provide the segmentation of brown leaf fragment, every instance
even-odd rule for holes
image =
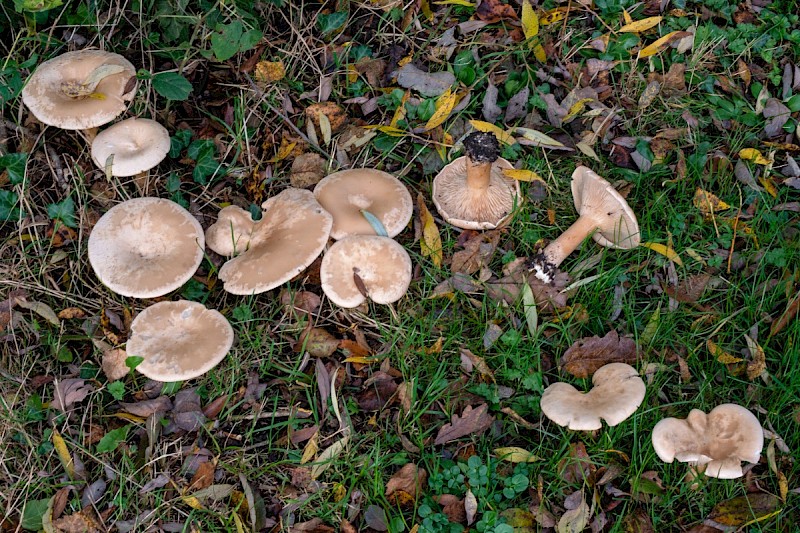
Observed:
[[[427,479],[427,472],[413,463],[405,464],[397,473],[395,473],[387,484],[385,494],[389,502],[402,507],[410,507],[414,505],[422,493],[425,487]]]
[[[95,520],[81,511],[71,515],[65,516],[57,520],[53,521],[52,526],[60,533],[99,533],[101,530]]]
[[[333,133],[337,133],[343,128],[347,121],[347,116],[345,110],[340,106],[333,102],[320,102],[308,106],[305,110],[306,118],[310,121],[319,129],[320,127],[320,114],[324,114],[330,123],[330,128]]]
[[[146,400],[134,403],[129,403],[121,402],[120,405],[123,411],[144,418],[146,418],[156,413],[160,413],[167,412],[173,409],[173,404],[169,397],[165,396],[161,396],[151,400]]]
[[[170,477],[165,473],[161,473],[153,479],[146,483],[138,492],[139,495],[143,495],[148,493],[152,491],[163,487],[167,485],[170,481]]]
[[[335,338],[332,334],[321,328],[314,327],[303,332],[300,337],[296,346],[296,351],[305,349],[311,356],[321,358],[330,356],[335,352],[339,345],[339,340]]]
[[[342,521],[340,524],[340,529],[342,533],[358,533],[358,532],[354,526],[346,519],[342,519]]]
[[[305,522],[297,523],[288,528],[289,533],[334,533],[335,529],[333,527],[326,525],[320,518],[315,518]]]
[[[764,130],[767,137],[774,137],[783,133],[783,127],[790,117],[791,113],[789,108],[776,98],[768,98],[763,109],[763,117],[769,119],[765,125]]]
[[[123,378],[130,372],[130,368],[125,363],[128,356],[125,350],[121,349],[112,349],[103,353],[102,360],[102,369],[104,373],[109,381],[115,381]]]
[[[452,273],[461,273],[470,275],[488,266],[497,247],[501,236],[501,232],[496,230],[492,230],[480,233],[476,233],[463,244],[464,249],[457,252],[453,255],[451,266]]]
[[[626,337],[620,337],[616,331],[612,330],[602,338],[596,336],[580,339],[573,344],[564,354],[561,360],[561,364],[566,371],[578,378],[588,378],[601,367],[612,362],[618,362],[630,364],[635,364],[638,358],[638,351],[634,340]]]
[[[85,318],[86,312],[80,308],[76,307],[68,307],[61,310],[58,314],[58,318],[63,319],[76,319]]]
[[[478,371],[481,377],[485,378],[485,380],[494,382],[495,380],[493,373],[484,359],[476,355],[468,349],[462,347],[460,350],[460,356],[462,363],[462,369],[469,368],[468,374],[473,369]]]
[[[752,338],[748,335],[745,335],[746,342],[752,358],[748,361],[746,369],[746,374],[749,380],[753,380],[762,375],[766,369],[766,364],[765,353],[762,347]]]
[[[204,489],[212,485],[214,480],[215,465],[215,461],[208,461],[199,465],[199,466],[191,480],[188,491],[195,491]]]
[[[711,278],[710,274],[704,273],[692,275],[680,282],[674,287],[666,287],[665,292],[671,297],[680,302],[687,303],[696,303],[702,296]]]
[[[475,13],[478,19],[490,24],[496,23],[502,20],[518,20],[518,15],[512,6],[501,2],[500,0],[481,0],[476,9]]]
[[[220,413],[227,403],[229,399],[229,394],[224,394],[219,396],[206,405],[203,409],[203,413],[207,418],[212,419],[216,418]]]
[[[563,479],[567,482],[573,484],[582,484],[584,480],[590,477],[594,477],[596,471],[596,467],[589,458],[585,445],[581,442],[570,444],[568,455],[561,460],[558,465],[558,469]]]
[[[309,152],[296,157],[292,164],[290,175],[290,182],[293,187],[300,188],[306,188],[314,186],[324,177],[326,169],[326,161],[318,154],[314,152]]]
[[[798,311],[800,311],[800,291],[787,305],[786,309],[778,319],[772,323],[769,336],[771,337],[779,333],[798,315]]]
[[[438,497],[438,502],[442,507],[442,513],[446,515],[449,521],[453,523],[457,523],[466,524],[466,513],[464,500],[450,494],[445,494]]]
[[[446,424],[440,428],[434,443],[436,445],[444,444],[453,440],[472,434],[478,434],[486,430],[494,421],[494,417],[488,413],[488,405],[484,403],[475,408],[471,406],[467,406],[459,417],[457,414],[452,415],[451,422]]]
[[[709,514],[708,519],[724,526],[737,527],[763,519],[771,515],[777,511],[781,501],[775,496],[771,494],[761,493],[756,493],[730,499],[717,504]]]
[[[367,526],[377,531],[388,531],[387,518],[384,509],[376,505],[369,505],[364,514],[364,520]]]
[[[86,380],[77,378],[69,378],[55,382],[53,399],[50,406],[65,413],[73,404],[81,401],[86,398],[89,394],[95,390],[93,385],[86,383]]]
[[[656,80],[649,82],[639,99],[638,104],[639,110],[644,110],[652,104],[655,99],[658,95],[661,89],[661,83]]]

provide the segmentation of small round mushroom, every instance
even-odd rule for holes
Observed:
[[[114,206],[98,220],[89,237],[88,244],[88,254],[90,263],[100,281],[115,293],[136,298],[150,298],[164,295],[180,287],[192,277],[203,259],[205,243],[203,231],[198,221],[184,208],[169,200],[151,197],[132,199]]]
[[[588,393],[581,393],[571,385],[561,382],[554,383],[544,391],[540,404],[543,413],[551,420],[561,426],[566,426],[572,430],[595,430],[601,428],[601,417],[610,426],[616,426],[634,413],[644,399],[645,393],[645,385],[635,368],[623,363],[610,363],[597,370],[592,379],[593,387]]]
[[[475,132],[466,137],[463,144],[467,155],[456,159],[441,170],[433,180],[432,191],[432,199],[438,211],[447,222],[459,228],[478,230],[494,229],[503,225],[509,221],[513,210],[521,197],[519,182],[504,175],[502,170],[514,168],[508,161],[499,157],[499,142],[492,133]]]
[[[320,269],[321,286],[326,295],[337,305],[347,308],[354,308],[364,302],[367,296],[376,303],[387,304],[399,300],[406,292],[411,281],[412,265],[409,255],[401,245],[390,238],[370,235],[358,235],[342,239],[333,244],[324,255]]]
[[[217,221],[206,230],[206,243],[209,248],[218,254],[229,257],[242,253],[248,250],[254,229],[258,223],[253,221],[251,212],[234,205],[229,205],[220,210]]]
[[[261,220],[254,223],[250,232],[231,233],[230,218],[226,217],[209,229],[216,246],[225,239],[226,225],[231,247],[241,254],[224,264],[219,272],[219,279],[224,282],[224,289],[230,293],[243,295],[256,294],[271,290],[299,274],[319,256],[328,240],[333,222],[331,215],[317,202],[311,192],[303,189],[288,188],[277,195],[268,199],[262,206],[264,213]],[[233,252],[228,248],[220,245],[219,250]]]
[[[217,365],[229,351],[233,343],[234,335],[232,327],[222,314],[215,310],[208,309],[200,303],[182,300],[160,302],[146,308],[132,321],[130,329],[131,334],[126,346],[126,351],[129,356],[138,356],[144,359],[135,369],[148,378],[164,382],[170,382],[186,380],[200,376]]]
[[[88,130],[108,123],[121,114],[135,93],[135,84],[128,86],[132,77],[135,81],[136,68],[121,55],[97,50],[82,50],[62,54],[41,64],[29,78],[22,92],[23,101],[38,120],[45,124],[69,130]]]
[[[141,118],[131,118],[121,121],[100,132],[93,141],[91,147],[91,155],[96,165],[104,170],[111,156],[111,175],[122,177],[133,176],[147,171],[159,164],[166,156],[170,148],[170,139],[168,131],[160,124],[153,120]]]
[[[734,404],[722,404],[712,409],[708,414],[696,409],[691,410],[686,419],[667,418],[657,423],[652,432],[652,443],[659,458],[669,464],[675,460],[705,467],[704,475],[722,479],[731,479],[743,476],[741,461],[758,463],[763,446],[763,430],[756,416],[744,407]]]
[[[407,189],[399,180],[390,174],[379,170],[362,168],[339,171],[325,177],[314,187],[314,195],[321,206],[333,216],[332,238],[338,240],[351,235],[375,235],[376,231],[363,212],[367,212],[379,220],[385,229],[388,237],[394,237],[404,229],[410,220],[413,212],[413,202]]]
[[[532,259],[531,269],[537,278],[546,283],[550,283],[559,266],[569,254],[573,252],[583,240],[591,234],[594,240],[600,245],[611,248],[626,249],[634,248],[640,244],[639,226],[635,215],[625,200],[608,182],[586,167],[581,165],[573,172],[571,187],[575,206],[580,216],[567,230]]]

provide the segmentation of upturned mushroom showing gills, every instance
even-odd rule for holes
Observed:
[[[160,124],[154,120],[139,118],[130,118],[121,121],[100,132],[94,139],[91,146],[91,155],[96,165],[104,170],[110,161],[110,173],[114,176],[124,177],[133,176],[147,171],[159,164],[166,156],[170,148],[170,139],[168,131]]]
[[[502,171],[514,168],[508,161],[499,157],[499,142],[492,133],[475,132],[466,137],[463,143],[466,151],[466,156],[458,158],[443,168],[433,180],[432,191],[432,199],[438,211],[447,222],[459,228],[478,230],[494,229],[508,222],[516,205],[521,197],[519,182],[505,176]]]
[[[120,55],[98,50],[82,50],[62,54],[41,64],[29,78],[22,92],[23,102],[41,123],[69,130],[88,130],[108,123],[122,113],[134,95],[136,84],[129,84],[131,79],[135,80],[136,70],[132,64]]]
[[[243,295],[256,294],[270,290],[293,278],[304,270],[319,256],[328,240],[333,222],[331,216],[315,199],[311,192],[303,189],[289,188],[270,198],[262,206],[264,212],[261,221],[252,222],[251,231],[247,231],[246,225],[239,225],[234,231],[227,216],[208,230],[215,242],[230,242],[230,248],[217,248],[224,251],[235,251],[240,254],[224,264],[219,272],[219,279],[224,282],[224,289],[230,293]]]
[[[722,404],[711,410],[708,414],[696,409],[691,410],[686,419],[667,418],[657,423],[652,432],[652,443],[657,454],[661,460],[670,463],[676,460],[703,467],[706,476],[724,479],[731,479],[743,476],[741,461],[758,463],[763,446],[763,431],[758,419],[747,409],[735,404]]]
[[[635,215],[625,200],[608,182],[586,167],[578,166],[572,176],[571,187],[575,206],[580,216],[565,232],[552,242],[541,252],[532,258],[530,268],[537,278],[546,283],[551,283],[558,267],[590,234],[599,245],[611,248],[626,249],[634,248],[640,244],[639,226]]]
[[[603,366],[595,372],[592,378],[593,387],[588,393],[581,393],[571,385],[561,382],[554,383],[544,391],[540,404],[543,414],[560,426],[566,426],[572,430],[595,430],[601,428],[601,418],[610,426],[616,426],[634,413],[644,399],[646,386],[634,367],[623,363],[612,363]]]
[[[203,259],[205,243],[203,231],[198,221],[184,208],[169,200],[151,197],[132,199],[114,206],[100,218],[93,228],[88,241],[88,254],[90,263],[100,281],[117,294],[139,298],[150,298],[164,295],[180,287],[192,277]]]

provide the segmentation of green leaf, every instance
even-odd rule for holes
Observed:
[[[181,180],[176,172],[171,172],[167,177],[166,184],[166,188],[168,192],[172,193],[179,192],[181,185]]]
[[[25,170],[28,153],[10,153],[0,157],[0,168],[6,168],[11,183],[15,185],[23,182],[25,173]]]
[[[538,316],[536,304],[532,290],[528,283],[523,283],[522,288],[522,296],[523,308],[529,332],[531,336],[536,337],[538,328]]]
[[[169,100],[183,101],[187,99],[193,88],[190,82],[180,74],[175,72],[164,72],[153,75],[152,84],[154,90],[160,95]]]
[[[32,500],[25,500],[25,506],[20,524],[23,529],[33,531],[38,531],[42,529],[42,521],[45,513],[53,511],[50,508],[51,498],[46,499]]]
[[[112,396],[118,401],[122,401],[124,397],[125,393],[125,384],[121,381],[115,381],[107,385],[107,389]]]
[[[125,365],[133,371],[140,364],[144,361],[144,358],[140,356],[128,356],[125,361]]]
[[[181,389],[183,382],[181,381],[176,381],[174,382],[165,382],[162,387],[160,394],[170,396],[176,394]]]
[[[19,218],[19,209],[16,207],[18,202],[18,196],[14,191],[0,190],[0,221],[5,221]]]
[[[317,20],[317,24],[322,34],[326,36],[341,29],[347,21],[348,13],[344,11],[339,11],[328,14],[320,14]]]
[[[15,7],[18,12],[24,11],[33,12],[45,11],[62,5],[63,4],[62,0],[15,0]]]
[[[263,34],[260,30],[252,29],[247,31],[243,34],[239,44],[239,51],[244,52],[255,48],[258,43],[263,39]]]
[[[211,48],[218,61],[224,61],[231,58],[239,51],[241,38],[243,33],[243,26],[241,21],[236,20],[226,25],[220,25],[217,32],[211,36]]]
[[[800,95],[794,95],[787,100],[786,104],[788,108],[789,108],[791,112],[795,112],[800,111]]]
[[[130,429],[130,424],[108,432],[102,437],[97,446],[96,451],[98,453],[112,452],[118,447],[120,443],[124,442]]]
[[[71,228],[76,228],[77,224],[75,216],[75,206],[71,196],[59,203],[53,203],[48,205],[47,210],[48,216],[52,219],[58,219],[65,225]]]

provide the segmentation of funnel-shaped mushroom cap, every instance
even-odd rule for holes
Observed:
[[[503,173],[503,169],[513,169],[511,163],[500,157],[491,164],[488,186],[477,188],[467,186],[467,156],[462,156],[445,166],[434,179],[432,187],[432,199],[438,211],[446,221],[454,226],[465,229],[484,230],[497,228],[508,221],[520,197],[520,186],[518,181],[507,177]]]
[[[763,431],[758,419],[747,409],[735,404],[722,404],[711,410],[708,414],[694,408],[685,419],[667,418],[657,423],[653,430],[652,440],[655,451],[662,460],[669,463],[675,460],[706,466],[705,475],[727,480],[743,476],[741,461],[758,462],[763,446]]]
[[[580,166],[573,172],[571,187],[576,209],[580,215],[589,217],[595,222],[597,229],[593,234],[594,240],[599,244],[606,247],[624,249],[634,248],[640,244],[639,226],[635,215],[623,197],[605,180],[585,166]]]
[[[187,380],[200,376],[218,364],[225,356],[232,346],[234,336],[232,327],[220,312],[208,309],[200,303],[182,300],[157,303],[145,309],[131,323],[131,335],[126,346],[127,355],[143,357],[143,361],[135,369],[151,379],[164,382]]]
[[[593,388],[587,393],[581,393],[567,383],[554,383],[544,391],[540,404],[543,413],[551,420],[561,426],[567,426],[572,430],[595,430],[601,428],[601,417],[610,426],[616,426],[634,413],[645,397],[645,385],[634,368],[624,363],[610,363],[597,370],[592,378]]]
[[[251,213],[235,205],[231,205],[220,210],[217,221],[206,230],[206,243],[208,247],[218,254],[229,257],[243,252],[248,249],[253,231],[257,223],[253,221]]]
[[[315,199],[311,191],[289,188],[263,203],[264,214],[261,220],[254,223],[249,238],[249,247],[238,256],[225,263],[219,272],[219,279],[224,281],[224,290],[234,294],[255,294],[271,290],[299,274],[319,256],[328,240],[332,224],[332,217]]]
[[[99,280],[115,293],[138,298],[150,298],[164,295],[180,287],[190,279],[202,261],[205,245],[203,231],[198,221],[184,208],[169,200],[151,197],[130,199],[113,207],[100,218],[92,230],[88,242],[88,252],[89,260]]]
[[[41,123],[71,130],[88,129],[109,123],[126,109],[126,101],[133,97],[135,85],[126,91],[130,79],[135,77],[136,71],[133,65],[123,57],[117,54],[96,50],[82,50],[63,54],[41,64],[30,77],[22,93],[23,101]]]
[[[387,232],[388,237],[395,237],[405,228],[412,216],[413,204],[410,194],[402,183],[392,175],[375,169],[352,169],[337,172],[324,177],[315,187],[314,194],[317,200],[333,217],[333,226],[330,237],[337,240],[352,235],[375,235],[375,231],[361,211],[366,210],[380,220]]]
[[[406,292],[411,281],[412,265],[409,255],[403,247],[395,241],[386,237],[361,235],[349,237],[338,241],[331,246],[324,256],[320,267],[321,286],[326,295],[337,305],[347,308],[356,307],[365,301],[365,296],[359,288],[359,284],[365,289],[370,299],[379,304],[387,304],[399,300]],[[361,280],[356,282],[356,276]]]
[[[148,170],[159,164],[166,156],[170,148],[170,139],[168,131],[160,124],[154,120],[139,118],[129,118],[113,125],[98,134],[93,141],[91,147],[91,155],[96,165],[101,169],[105,169],[109,157],[113,156],[111,170],[113,176],[128,177]]]

